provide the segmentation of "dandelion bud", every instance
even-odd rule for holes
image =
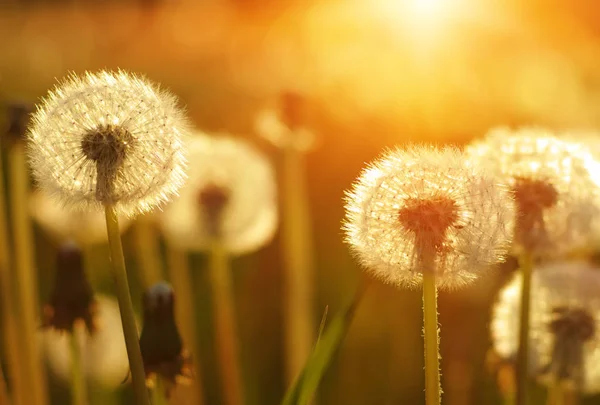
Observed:
[[[507,183],[513,192],[518,209],[515,233],[516,251],[525,250],[538,255],[558,254],[580,249],[590,243],[590,236],[597,235],[600,228],[599,188],[590,177],[588,168],[591,160],[591,155],[569,143],[559,139],[546,131],[539,129],[524,129],[514,132],[504,128],[491,130],[483,141],[475,142],[466,149],[472,164],[484,167],[500,181]]]
[[[114,205],[120,212],[131,214],[146,211],[170,198],[183,183],[185,162],[181,138],[186,130],[186,124],[173,96],[141,78],[122,71],[116,72],[102,71],[98,73],[87,73],[82,77],[71,75],[46,97],[33,115],[28,135],[29,141],[29,155],[35,177],[41,188],[57,196],[66,204],[80,207],[88,206]]]
[[[277,147],[283,149],[290,148],[305,151],[309,150],[315,143],[315,135],[311,131],[304,127],[305,104],[305,100],[299,93],[289,91],[281,93],[279,111],[272,109],[265,110],[258,115],[256,122],[256,130],[259,136],[265,139]]]
[[[44,315],[43,326],[60,331],[72,332],[75,322],[83,322],[91,334],[96,329],[95,320],[96,304],[93,291],[84,271],[81,251],[75,243],[67,242],[61,246],[58,252],[54,287],[50,299],[44,308]]]
[[[363,264],[384,281],[403,286],[411,287],[421,284],[423,271],[435,271],[438,287],[452,288],[474,280],[483,267],[497,263],[503,259],[511,240],[511,229],[514,213],[514,203],[508,191],[475,168],[464,165],[464,157],[459,151],[450,148],[439,150],[423,147],[414,147],[407,150],[396,150],[386,154],[364,171],[347,195],[345,231],[347,242]]]
[[[90,211],[71,210],[65,207],[46,193],[38,191],[32,194],[30,201],[30,209],[31,215],[38,225],[51,237],[60,242],[68,240],[73,240],[81,245],[89,245],[97,243],[102,243],[107,241],[107,234],[105,218],[102,212],[98,211]],[[125,215],[119,215],[120,232],[125,232],[131,223],[131,218]]]
[[[150,385],[156,374],[169,383],[167,390],[167,396],[177,382],[185,382],[192,377],[191,359],[185,350],[175,321],[174,310],[174,294],[172,289],[166,282],[159,282],[146,291],[143,298],[144,314],[144,324],[140,338],[140,343],[147,379]]]
[[[530,373],[543,383],[558,381],[578,391],[590,394],[600,392],[600,367],[597,360],[600,355],[600,300],[597,295],[600,288],[600,269],[590,263],[582,261],[571,261],[539,265],[532,274],[529,344],[530,350]],[[519,272],[502,291],[494,308],[491,329],[494,348],[503,358],[512,358],[518,349],[519,319],[514,315],[519,312],[522,277]]]
[[[100,295],[96,295],[96,321],[97,327],[95,333],[91,335],[82,333],[79,340],[81,347],[83,368],[88,379],[107,387],[114,388],[120,386],[128,372],[129,366],[118,304],[114,299]],[[69,335],[54,329],[46,328],[41,333],[39,337],[43,353],[52,372],[65,381],[71,381],[71,339]],[[83,332],[80,328],[75,332]]]
[[[209,248],[211,241],[215,238],[219,238],[230,253],[241,254],[255,250],[267,243],[273,237],[277,224],[277,209],[275,176],[270,162],[254,148],[242,141],[227,137],[211,138],[201,135],[189,139],[190,177],[186,185],[180,192],[181,197],[167,206],[161,218],[161,225],[168,240],[182,250],[204,250]]]

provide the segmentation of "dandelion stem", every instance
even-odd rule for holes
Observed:
[[[9,396],[8,395],[4,374],[4,373],[2,368],[0,364],[0,404],[2,404],[11,405],[11,401]]]
[[[23,142],[15,142],[11,147],[9,153],[9,160],[11,192],[11,215],[15,257],[14,267],[15,271],[21,318],[21,333],[20,338],[24,348],[23,352],[24,356],[20,360],[25,366],[28,381],[27,388],[30,394],[30,404],[47,405],[48,401],[46,379],[43,370],[38,345],[36,340],[39,315],[38,288],[35,276],[33,238],[32,229],[28,212],[28,205],[29,183]]]
[[[567,405],[566,398],[566,394],[567,394],[565,389],[559,380],[554,379],[551,385],[549,386],[548,391],[547,400],[546,405]]]
[[[425,379],[426,401],[426,405],[439,405],[441,395],[440,379],[439,342],[439,335],[437,305],[437,291],[436,286],[435,273],[426,268],[423,272],[423,300],[424,322],[425,373]]]
[[[231,272],[228,255],[220,241],[216,240],[211,244],[210,273],[212,286],[215,329],[216,336],[217,354],[219,360],[223,393],[223,403],[227,405],[243,405],[243,397],[242,376],[239,358],[234,302],[233,298]]]
[[[105,209],[109,245],[118,301],[120,310],[123,329],[128,356],[135,395],[137,405],[149,405],[149,400],[148,393],[145,382],[145,373],[139,343],[139,338],[132,301],[130,294],[123,252],[119,229],[118,218],[114,207],[106,204]]]
[[[134,232],[135,246],[141,283],[145,290],[162,279],[160,252],[156,231],[153,227],[151,222],[145,214],[137,220],[134,226]]]
[[[304,365],[314,344],[314,333],[315,326],[312,319],[314,298],[313,281],[313,251],[311,243],[311,221],[308,204],[308,195],[303,170],[303,152],[288,147],[283,153],[282,182],[282,238],[285,269],[284,280],[285,314],[284,318],[285,326],[286,377],[289,384],[294,381]]]
[[[85,331],[83,330],[84,324],[76,323],[73,328],[71,335],[70,333],[71,353],[71,373],[72,379],[71,383],[72,403],[74,405],[85,405],[88,403],[87,396],[87,383],[82,361],[81,348],[81,341],[85,336]]]
[[[5,353],[7,357],[8,373],[8,377],[12,383],[12,397],[14,405],[24,405],[31,403],[32,399],[26,401],[30,392],[24,383],[26,378],[25,371],[21,365],[26,356],[23,352],[23,346],[18,334],[18,325],[16,316],[17,312],[15,307],[16,302],[13,288],[14,284],[10,251],[8,243],[8,228],[6,212],[4,174],[1,150],[0,151],[0,289],[2,317],[3,321],[2,327],[4,332]]]
[[[519,260],[520,270],[522,274],[521,304],[520,311],[519,338],[519,343],[517,357],[517,363],[516,378],[517,382],[516,393],[516,405],[527,405],[528,362],[529,329],[530,307],[531,284],[532,262],[532,257],[527,253],[523,253]]]
[[[158,374],[156,377],[155,384],[152,391],[152,405],[167,405],[168,403],[165,394],[165,389],[162,378]]]
[[[192,354],[194,371],[195,376],[193,384],[193,396],[190,401],[192,404],[200,405],[204,403],[204,395],[202,387],[202,383],[200,361],[200,355],[198,345],[199,340],[197,335],[196,320],[193,311],[195,307],[193,300],[192,283],[190,275],[190,268],[187,253],[167,244],[167,253],[168,267],[170,279],[173,289],[177,295],[177,301],[175,307],[177,324],[179,325],[184,341]]]

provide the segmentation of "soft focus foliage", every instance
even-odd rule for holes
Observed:
[[[570,378],[575,378],[577,372],[581,372],[583,377],[583,391],[589,394],[600,392],[600,316],[600,267],[583,261],[567,261],[537,265],[532,275],[530,326],[530,371],[533,376],[539,377],[541,381],[549,381],[546,368],[551,364],[553,370],[563,362],[572,364],[574,375]],[[511,359],[516,353],[518,345],[519,321],[520,299],[520,293],[522,278],[520,273],[516,273],[512,280],[501,291],[493,311],[491,328],[494,350],[504,358]],[[578,359],[577,347],[556,348],[555,334],[551,330],[551,323],[556,320],[558,309],[582,310],[593,318],[592,336],[582,343],[581,359]],[[589,325],[581,325],[581,332],[588,333]],[[576,369],[579,360],[583,361],[581,370]]]
[[[117,72],[101,71],[80,76],[72,75],[58,85],[42,102],[33,115],[28,137],[29,154],[34,175],[41,188],[60,199],[64,204],[79,207],[98,206],[102,204],[114,204],[120,212],[130,214],[146,211],[170,199],[183,183],[185,163],[181,137],[186,131],[186,122],[176,103],[175,97],[142,78],[122,71]],[[85,143],[88,136],[99,132],[109,134],[98,147],[112,151],[116,147],[109,142],[119,142],[118,156],[107,155],[98,157],[102,161],[98,164],[86,150]],[[98,172],[110,172],[110,185],[100,184]],[[117,139],[116,133],[127,135],[122,139]]]
[[[363,171],[353,188],[347,195],[345,232],[347,241],[363,265],[384,281],[406,287],[414,287],[421,282],[422,276],[418,261],[419,253],[415,233],[400,222],[401,210],[409,206],[414,200],[449,199],[456,207],[456,222],[451,224],[444,231],[442,246],[435,258],[436,281],[440,287],[449,288],[460,286],[474,280],[484,268],[502,261],[511,241],[511,231],[514,215],[514,205],[508,191],[474,167],[465,166],[463,155],[457,149],[447,148],[439,151],[428,147],[413,147],[406,150],[398,149],[387,153]],[[434,214],[423,212],[419,220],[423,229],[440,227]]]
[[[190,168],[190,177],[179,198],[167,206],[161,218],[162,227],[166,236],[174,245],[187,250],[204,250],[209,248],[213,236],[210,222],[217,221],[221,240],[228,251],[234,254],[244,254],[255,250],[263,246],[271,240],[276,230],[278,218],[275,177],[272,165],[266,157],[252,146],[241,140],[225,136],[213,137],[197,134],[188,141]],[[224,194],[224,204],[218,218],[211,217],[214,213],[200,202],[201,193],[214,188],[221,190]]]

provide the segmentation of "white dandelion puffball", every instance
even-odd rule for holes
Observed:
[[[70,210],[62,205],[49,195],[41,191],[37,191],[31,195],[30,202],[30,209],[31,215],[44,231],[54,239],[60,242],[72,240],[82,245],[89,245],[99,243],[105,243],[107,240],[107,233],[105,217],[101,211],[92,211]],[[120,232],[125,232],[131,223],[131,219],[128,216],[120,214],[119,217],[119,228]]]
[[[600,393],[600,294],[600,268],[585,261],[563,261],[537,266],[532,273],[529,343],[530,353],[530,373],[544,382],[559,379],[577,384],[584,393]],[[508,285],[503,288],[493,309],[491,328],[493,346],[497,353],[505,358],[513,358],[517,354],[519,335],[519,317],[514,315],[520,313],[522,276],[519,271]]]
[[[406,150],[397,149],[388,153],[364,170],[347,196],[345,230],[347,242],[362,264],[383,281],[406,287],[420,286],[422,279],[421,257],[431,257],[438,287],[454,288],[474,280],[483,268],[502,261],[510,246],[515,208],[508,190],[480,172],[477,168],[466,166],[463,154],[452,148],[438,150],[428,147],[413,147]]]
[[[241,140],[225,136],[213,137],[199,134],[190,138],[187,145],[190,163],[189,178],[186,186],[180,190],[180,198],[168,205],[161,217],[161,225],[167,239],[177,247],[187,250],[208,250],[216,232],[229,253],[236,254],[244,254],[258,249],[270,241],[274,235],[278,221],[276,186],[273,167],[267,158],[249,144]]]
[[[600,231],[600,190],[590,176],[590,166],[594,160],[591,155],[582,148],[560,139],[547,131],[536,128],[526,128],[514,132],[504,128],[498,128],[489,132],[483,140],[475,142],[467,147],[466,151],[472,164],[481,166],[496,176],[498,180],[507,183],[514,193],[518,209],[518,218],[515,236],[515,251],[526,250],[537,255],[559,255],[587,247],[596,238]]]
[[[66,205],[86,208],[113,204],[119,212],[130,214],[144,212],[170,199],[184,182],[186,164],[182,139],[186,132],[187,124],[174,96],[142,78],[122,71],[116,72],[101,71],[97,73],[86,73],[82,76],[71,75],[61,83],[38,105],[37,110],[33,115],[28,134],[28,152],[34,176],[42,189],[57,197]]]
[[[305,152],[311,149],[315,143],[315,134],[307,128],[302,127],[293,129],[288,127],[283,121],[276,111],[271,109],[267,109],[258,114],[255,123],[255,129],[258,135],[272,144],[277,147],[283,149],[291,148],[300,151]]]
[[[114,299],[104,296],[96,295],[98,330],[91,336],[81,328],[76,329],[77,333],[82,332],[81,339],[82,362],[87,378],[108,387],[115,388],[121,384],[129,371],[129,365],[118,304]],[[50,327],[39,332],[39,336],[42,347],[42,352],[52,372],[60,378],[66,381],[70,381],[71,375],[71,339],[70,334],[57,331]]]

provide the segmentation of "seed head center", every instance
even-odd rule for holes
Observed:
[[[558,193],[555,187],[551,184],[545,181],[525,178],[515,178],[516,182],[513,191],[519,209],[523,215],[541,212],[543,210],[553,207],[558,202]]]
[[[89,159],[95,162],[99,165],[105,166],[109,171],[117,169],[123,162],[135,139],[128,130],[120,126],[108,125],[103,125],[86,133],[81,142],[81,147],[84,155]]]
[[[448,229],[456,225],[459,219],[459,213],[458,206],[455,200],[445,197],[435,197],[430,199],[409,198],[405,202],[405,206],[399,210],[398,218],[402,226],[406,229],[414,233],[419,243],[423,248],[432,249],[439,251],[445,240]]]
[[[204,187],[198,194],[198,202],[207,222],[208,228],[212,236],[218,236],[221,230],[221,223],[223,211],[230,199],[230,194],[228,189],[214,184],[211,184]]]
[[[591,339],[595,334],[595,320],[589,313],[583,309],[574,309],[561,307],[554,310],[554,317],[549,326],[552,333],[561,338],[574,339],[583,342]]]

